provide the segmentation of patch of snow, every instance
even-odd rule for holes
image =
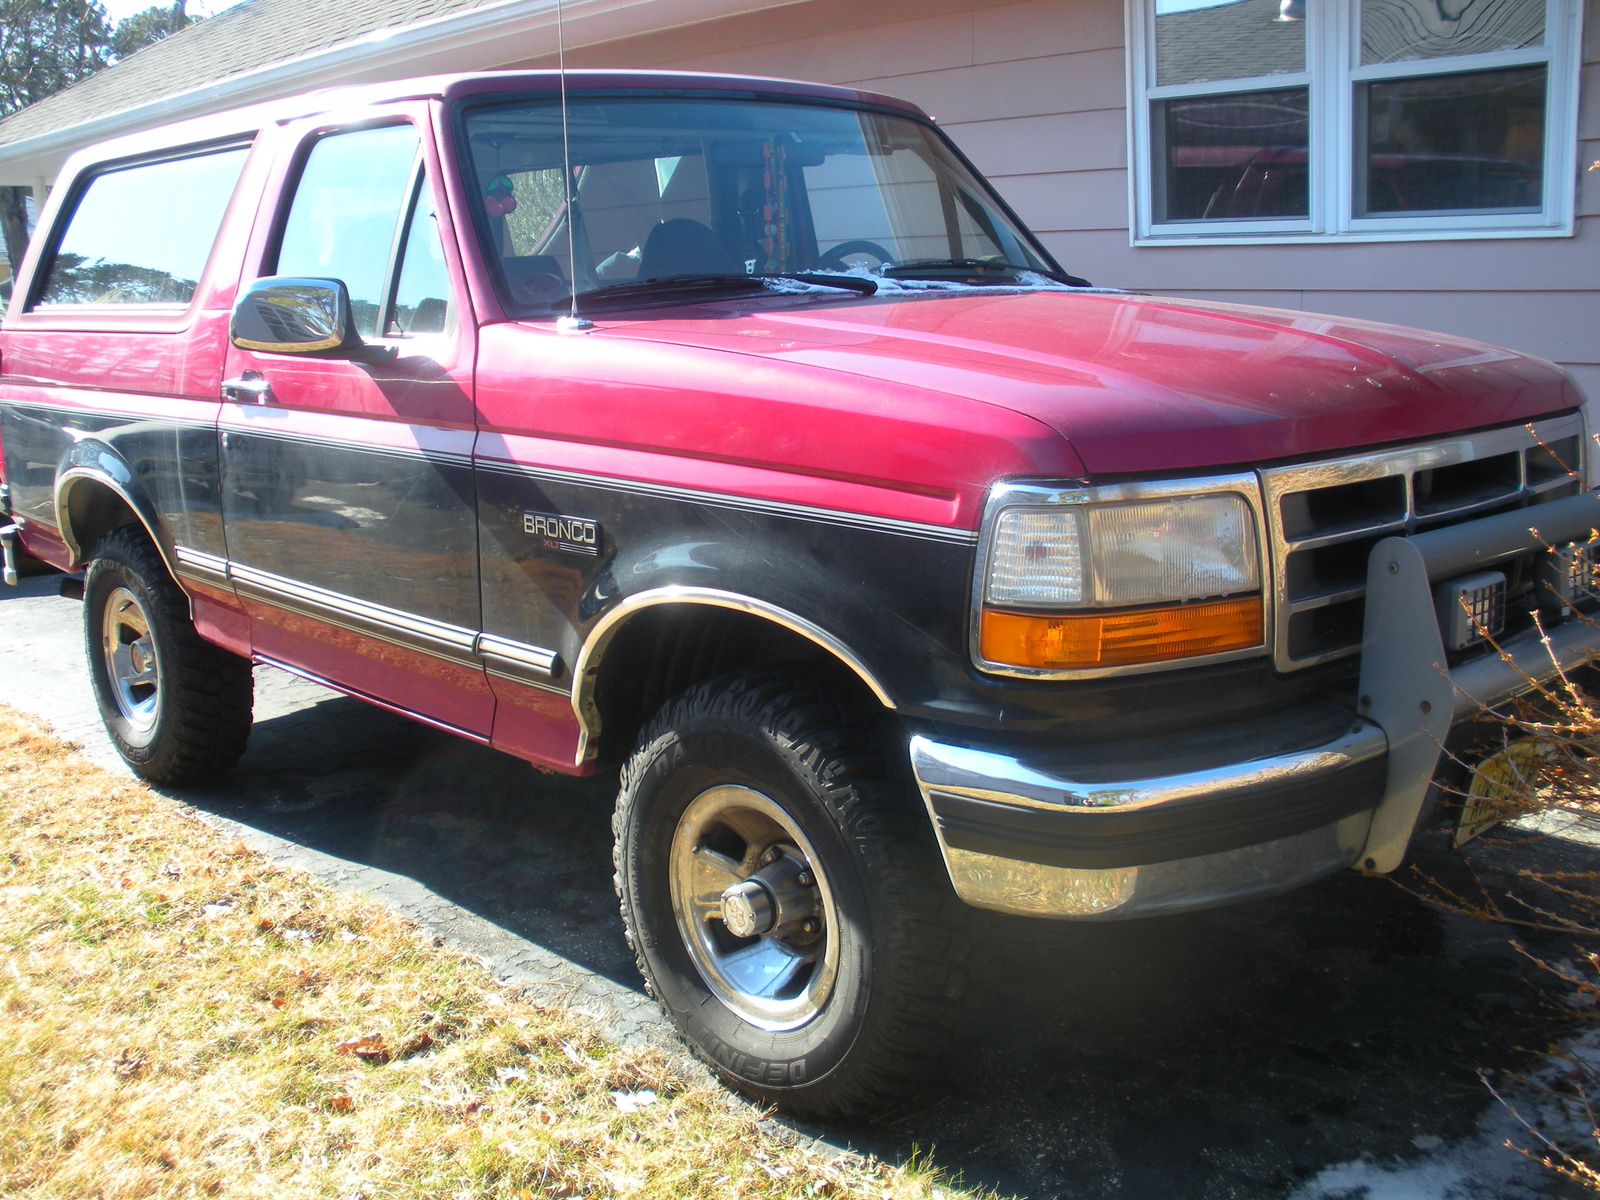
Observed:
[[[624,1114],[634,1114],[642,1107],[655,1104],[658,1098],[657,1093],[649,1088],[631,1092],[620,1090],[613,1090],[610,1094],[617,1108]]]
[[[1549,1170],[1507,1146],[1507,1142],[1540,1154],[1544,1149],[1524,1122],[1534,1125],[1545,1135],[1564,1147],[1592,1146],[1592,1135],[1577,1106],[1564,1106],[1551,1092],[1521,1084],[1513,1090],[1496,1085],[1505,1102],[1491,1098],[1472,1136],[1450,1144],[1435,1135],[1419,1135],[1411,1140],[1425,1156],[1402,1162],[1384,1162],[1367,1153],[1353,1160],[1326,1167],[1292,1194],[1289,1200],[1533,1200],[1547,1195],[1555,1177]],[[1577,1061],[1593,1067],[1600,1062],[1600,1030],[1591,1031],[1569,1041],[1530,1078],[1538,1086],[1570,1072]]]

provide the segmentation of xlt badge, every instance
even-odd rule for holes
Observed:
[[[546,549],[591,556],[598,556],[601,528],[596,521],[558,514],[524,511],[523,516],[523,528],[525,533],[542,538]]]

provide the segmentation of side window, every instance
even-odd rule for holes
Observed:
[[[349,292],[357,332],[364,337],[376,336],[391,263],[396,232],[417,182],[418,135],[411,125],[367,129],[324,137],[315,143],[301,172],[280,240],[275,271],[279,275],[343,280]]]
[[[192,299],[247,153],[247,147],[234,148],[109,170],[92,176],[51,255],[36,305],[187,304]]]

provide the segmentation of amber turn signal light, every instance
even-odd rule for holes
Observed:
[[[1165,661],[1255,647],[1263,643],[1263,609],[1260,595],[1236,599],[1124,611],[1039,615],[983,610],[980,645],[983,658],[992,663],[1039,669],[1082,669]]]

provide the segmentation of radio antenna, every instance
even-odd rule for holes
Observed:
[[[556,325],[558,332],[576,332],[592,328],[594,323],[576,314],[577,286],[577,270],[575,228],[577,201],[570,150],[568,104],[562,0],[555,0],[555,6],[558,41],[558,67],[564,191],[569,259],[569,310],[567,315],[558,319]]]

